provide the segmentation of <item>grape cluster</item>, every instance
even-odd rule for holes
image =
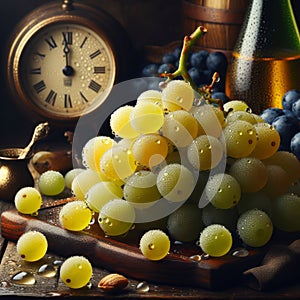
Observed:
[[[225,78],[228,62],[227,58],[222,52],[216,51],[209,52],[206,50],[199,50],[197,51],[189,53],[188,60],[186,66],[189,74],[195,84],[199,87],[210,84],[212,80],[212,77],[215,72],[218,72],[220,76],[220,81],[216,84],[214,88],[215,92],[222,92],[222,97],[226,97],[224,93],[225,87]],[[171,73],[175,71],[178,67],[180,57],[181,53],[181,47],[177,47],[171,52],[167,52],[162,55],[160,63],[153,63],[149,62],[142,68],[141,75],[145,77],[151,77],[158,76],[164,73]]]
[[[265,109],[261,114],[261,117],[269,124],[275,127],[279,133],[281,138],[280,150],[289,151],[296,155],[300,161],[300,90],[295,90],[295,89],[287,92],[283,95],[282,100],[282,109],[273,107]]]

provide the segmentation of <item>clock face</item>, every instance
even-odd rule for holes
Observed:
[[[28,40],[20,57],[19,63],[19,67],[22,86],[30,102],[42,115],[60,119],[68,119],[77,118],[81,115],[90,112],[100,105],[105,99],[114,83],[116,75],[116,64],[113,52],[108,43],[98,34],[92,30],[84,26],[70,23],[66,24],[62,23],[56,23],[46,26],[39,30]]]

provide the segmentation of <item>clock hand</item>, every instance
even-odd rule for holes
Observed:
[[[68,44],[65,33],[63,33],[64,42],[64,46],[63,51],[65,55],[66,60],[66,64],[62,71],[65,76],[70,76],[74,75],[74,69],[69,65],[69,61],[70,47],[69,49]]]

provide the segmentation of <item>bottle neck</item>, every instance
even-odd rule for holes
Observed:
[[[254,57],[267,57],[293,55],[300,55],[300,38],[298,29],[292,8],[290,0],[251,0],[239,37],[236,44],[235,50],[243,56]]]

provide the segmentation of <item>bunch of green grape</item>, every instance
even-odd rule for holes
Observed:
[[[236,100],[225,103],[222,110],[214,105],[195,100],[198,96],[188,83],[180,80],[172,80],[160,90],[147,90],[140,94],[135,105],[125,105],[114,111],[110,118],[110,128],[116,139],[105,136],[98,136],[89,140],[82,149],[82,157],[84,168],[71,170],[65,177],[65,186],[70,188],[78,202],[62,207],[60,216],[61,224],[66,230],[85,230],[94,214],[98,214],[97,218],[100,229],[108,236],[122,236],[126,242],[126,234],[136,226],[144,229],[140,242],[141,252],[152,261],[166,258],[173,241],[198,244],[202,251],[212,256],[222,256],[230,251],[234,236],[247,246],[260,247],[268,243],[272,237],[274,228],[285,231],[300,231],[300,209],[299,188],[300,164],[296,156],[286,151],[279,151],[280,136],[274,127],[270,126],[259,116],[251,112],[251,108],[243,101]],[[45,192],[48,183],[42,179],[40,186]]]

